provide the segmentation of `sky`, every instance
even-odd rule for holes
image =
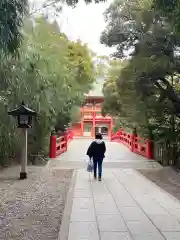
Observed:
[[[109,5],[111,1],[111,0],[106,1],[106,3],[93,4],[86,5],[83,0],[79,0],[81,1],[77,4],[76,8],[66,7],[68,6],[63,6],[63,10],[59,18],[58,16],[57,20],[60,26],[61,31],[63,31],[67,35],[69,39],[74,40],[80,39],[82,42],[87,43],[90,49],[91,49],[99,55],[108,55],[113,52],[113,50],[101,44],[100,43],[100,37],[101,33],[105,28],[106,24],[105,23],[103,14],[106,9]],[[30,0],[31,4],[33,2],[39,7],[43,0]]]

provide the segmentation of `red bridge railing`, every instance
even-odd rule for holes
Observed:
[[[72,130],[68,129],[70,130],[67,130],[66,134],[67,138],[66,137],[67,141],[67,146],[73,138],[73,134]]]
[[[120,130],[116,133],[112,134],[111,139],[111,141],[119,142],[127,146],[131,151],[135,153],[143,156],[149,158],[147,159],[152,159],[153,157],[152,144],[151,140],[147,139],[144,139],[139,137],[134,134],[126,133],[125,131],[121,130]]]
[[[51,135],[50,140],[50,145],[49,158],[55,158],[63,153],[67,151],[68,145],[73,138],[73,134],[71,130],[67,130],[62,136],[58,137],[54,134],[55,135]]]

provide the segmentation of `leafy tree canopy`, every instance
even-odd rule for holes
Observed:
[[[0,50],[4,52],[5,54],[10,53],[14,53],[18,48],[20,43],[21,37],[20,30],[23,24],[23,20],[24,16],[27,12],[28,8],[27,0],[1,0],[0,3],[0,7],[1,11],[0,16],[0,30],[1,28],[0,35]]]
[[[180,31],[180,1],[178,0],[154,0],[152,5],[154,8],[159,10],[163,15],[163,16],[167,17],[170,22],[172,25],[174,30],[178,32],[179,35]]]
[[[0,16],[0,50],[7,54],[7,53],[14,54],[17,50],[20,45],[21,39],[22,41],[21,26],[22,28],[24,22],[24,18],[28,16],[30,12],[30,10],[28,0],[1,0],[0,3],[0,7],[1,11]],[[58,8],[60,2],[62,4],[61,0],[48,0],[42,5],[42,9],[37,10],[41,10],[50,6],[54,7],[54,11],[60,11],[62,7]],[[70,6],[74,6],[75,7],[79,1],[77,0],[67,0],[63,2],[64,3]],[[105,0],[85,0],[86,4],[103,2]]]

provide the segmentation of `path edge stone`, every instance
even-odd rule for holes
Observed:
[[[74,190],[76,182],[77,171],[78,170],[74,169],[68,192],[66,200],[66,202],[64,210],[62,219],[59,233],[58,238],[58,240],[68,240],[69,230],[70,221],[72,209],[73,199],[74,194]]]

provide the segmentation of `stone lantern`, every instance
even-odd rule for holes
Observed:
[[[24,137],[24,145],[22,150],[23,154],[22,155],[21,164],[20,179],[26,179],[27,177],[27,135],[28,137],[27,129],[32,127],[32,118],[38,114],[33,110],[29,108],[22,102],[22,104],[18,107],[8,112],[8,115],[10,115],[16,118],[17,122],[17,127],[22,129]]]

